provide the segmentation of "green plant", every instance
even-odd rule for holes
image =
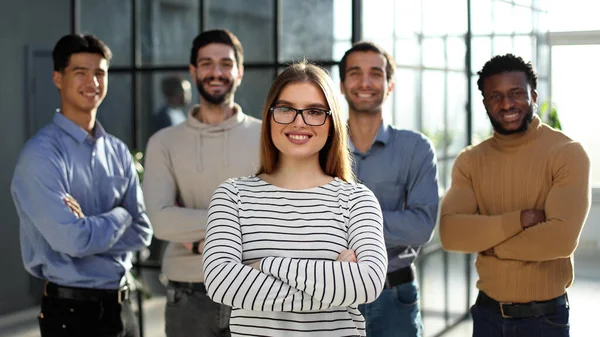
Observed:
[[[144,152],[142,151],[132,150],[131,152],[134,160],[134,164],[139,177],[140,182],[143,181],[144,172],[144,168],[142,162],[143,162]]]
[[[562,130],[562,126],[559,118],[557,110],[556,105],[549,100],[543,102],[539,110],[539,115],[543,122],[558,130]]]

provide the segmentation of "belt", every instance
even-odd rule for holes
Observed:
[[[391,288],[401,284],[411,282],[415,280],[415,268],[412,263],[410,266],[388,273],[386,279],[385,288]]]
[[[480,290],[476,301],[476,305],[488,308],[499,314],[504,318],[523,318],[536,317],[555,314],[559,306],[568,306],[568,298],[566,293],[553,299],[544,301],[536,301],[525,303],[513,303],[499,302],[493,299]]]
[[[169,281],[169,285],[170,285],[177,288],[183,289],[190,290],[203,293],[206,294],[207,292],[204,283],[196,282],[187,282]]]
[[[108,289],[81,288],[61,286],[51,282],[46,282],[44,289],[44,295],[49,297],[74,300],[99,302],[104,301],[115,301],[118,303],[122,303],[130,298],[130,291],[127,285],[115,290]]]

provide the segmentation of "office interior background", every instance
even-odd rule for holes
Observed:
[[[239,37],[245,49],[245,72],[242,84],[235,97],[246,113],[260,118],[261,109],[272,79],[290,62],[306,58],[327,68],[339,84],[337,63],[354,41],[367,40],[377,42],[392,54],[397,64],[395,89],[385,105],[385,120],[399,127],[421,131],[432,139],[438,155],[440,197],[450,185],[450,174],[455,157],[465,146],[479,142],[492,134],[476,83],[476,72],[494,55],[512,52],[532,62],[539,75],[538,98],[540,105],[551,102],[557,109],[564,132],[585,146],[592,159],[593,205],[576,254],[586,257],[600,257],[600,139],[597,134],[600,112],[597,104],[600,51],[600,5],[593,0],[223,0],[29,0],[0,2],[0,103],[0,135],[2,142],[0,157],[0,212],[3,216],[0,239],[3,255],[0,261],[0,318],[38,305],[41,284],[26,273],[21,263],[18,220],[10,194],[10,183],[18,154],[25,141],[50,120],[59,104],[59,98],[51,80],[52,66],[51,51],[58,38],[70,32],[95,34],[109,45],[115,55],[110,66],[108,95],[99,109],[98,118],[109,132],[122,139],[133,150],[143,150],[150,134],[150,119],[165,102],[160,89],[160,82],[165,76],[180,75],[189,79],[188,66],[191,41],[202,29],[227,28]],[[442,252],[435,236],[418,260],[427,335],[432,336],[466,319],[474,288],[473,257]],[[199,101],[195,88],[192,101]]]

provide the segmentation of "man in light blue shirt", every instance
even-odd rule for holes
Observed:
[[[348,127],[350,136],[350,144],[354,157],[354,171],[359,181],[373,191],[380,204],[384,219],[384,235],[388,256],[388,272],[385,289],[377,300],[359,307],[366,320],[367,337],[422,336],[422,322],[419,307],[418,287],[415,278],[413,263],[421,247],[430,240],[436,222],[438,207],[437,162],[434,149],[430,141],[420,133],[398,129],[385,123],[382,116],[382,105],[394,86],[395,65],[392,57],[380,47],[370,42],[359,42],[346,52],[340,63],[341,89],[349,105]]]
[[[129,294],[125,275],[131,268],[132,253],[150,244],[152,229],[146,214],[138,178],[130,152],[122,141],[107,133],[96,119],[97,109],[106,95],[108,66],[112,52],[103,42],[90,35],[66,35],[58,41],[53,52],[54,69],[53,80],[61,95],[61,109],[57,112],[52,121],[26,143],[20,154],[12,182],[11,191],[20,221],[20,237],[24,266],[33,276],[46,280],[39,323],[42,336],[138,336],[137,325],[130,307]]]

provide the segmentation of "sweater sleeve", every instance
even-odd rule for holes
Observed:
[[[205,234],[207,209],[196,209],[181,207],[176,204],[177,194],[177,186],[168,149],[162,143],[160,137],[165,134],[161,131],[150,138],[147,146],[145,164],[145,169],[143,185],[144,198],[148,214],[154,228],[154,235],[161,240],[177,242],[191,242],[203,239]]]
[[[471,178],[471,171],[473,164],[469,162],[468,156],[469,152],[465,150],[456,159],[452,174],[452,184],[442,201],[439,230],[441,243],[446,250],[472,253],[484,251],[500,243],[522,231],[520,220],[520,211],[511,212],[498,215],[480,215]]]
[[[268,257],[263,259],[260,266],[262,271],[268,275],[272,275],[295,288],[304,292],[321,302],[334,306],[344,307],[357,305],[374,301],[382,291],[386,276],[387,258],[383,236],[383,220],[379,204],[372,192],[360,184],[350,197],[348,206],[349,210],[349,217],[347,229],[349,248],[356,252],[357,263],[322,260],[314,260],[277,257]]]
[[[574,253],[583,226],[588,214],[591,204],[590,173],[590,160],[582,146],[578,143],[570,143],[564,147],[558,156],[553,169],[553,184],[547,196],[544,208],[546,215],[546,222],[540,223],[527,229],[506,241],[494,247],[495,253],[499,258],[526,261],[544,261],[569,257]]]
[[[248,265],[242,264],[242,234],[238,211],[239,200],[237,188],[232,180],[228,180],[220,185],[214,193],[208,210],[208,225],[203,258],[204,277],[208,295],[213,301],[237,308],[255,311],[304,311],[328,308],[330,306],[315,300],[305,292],[292,288],[287,284]]]

